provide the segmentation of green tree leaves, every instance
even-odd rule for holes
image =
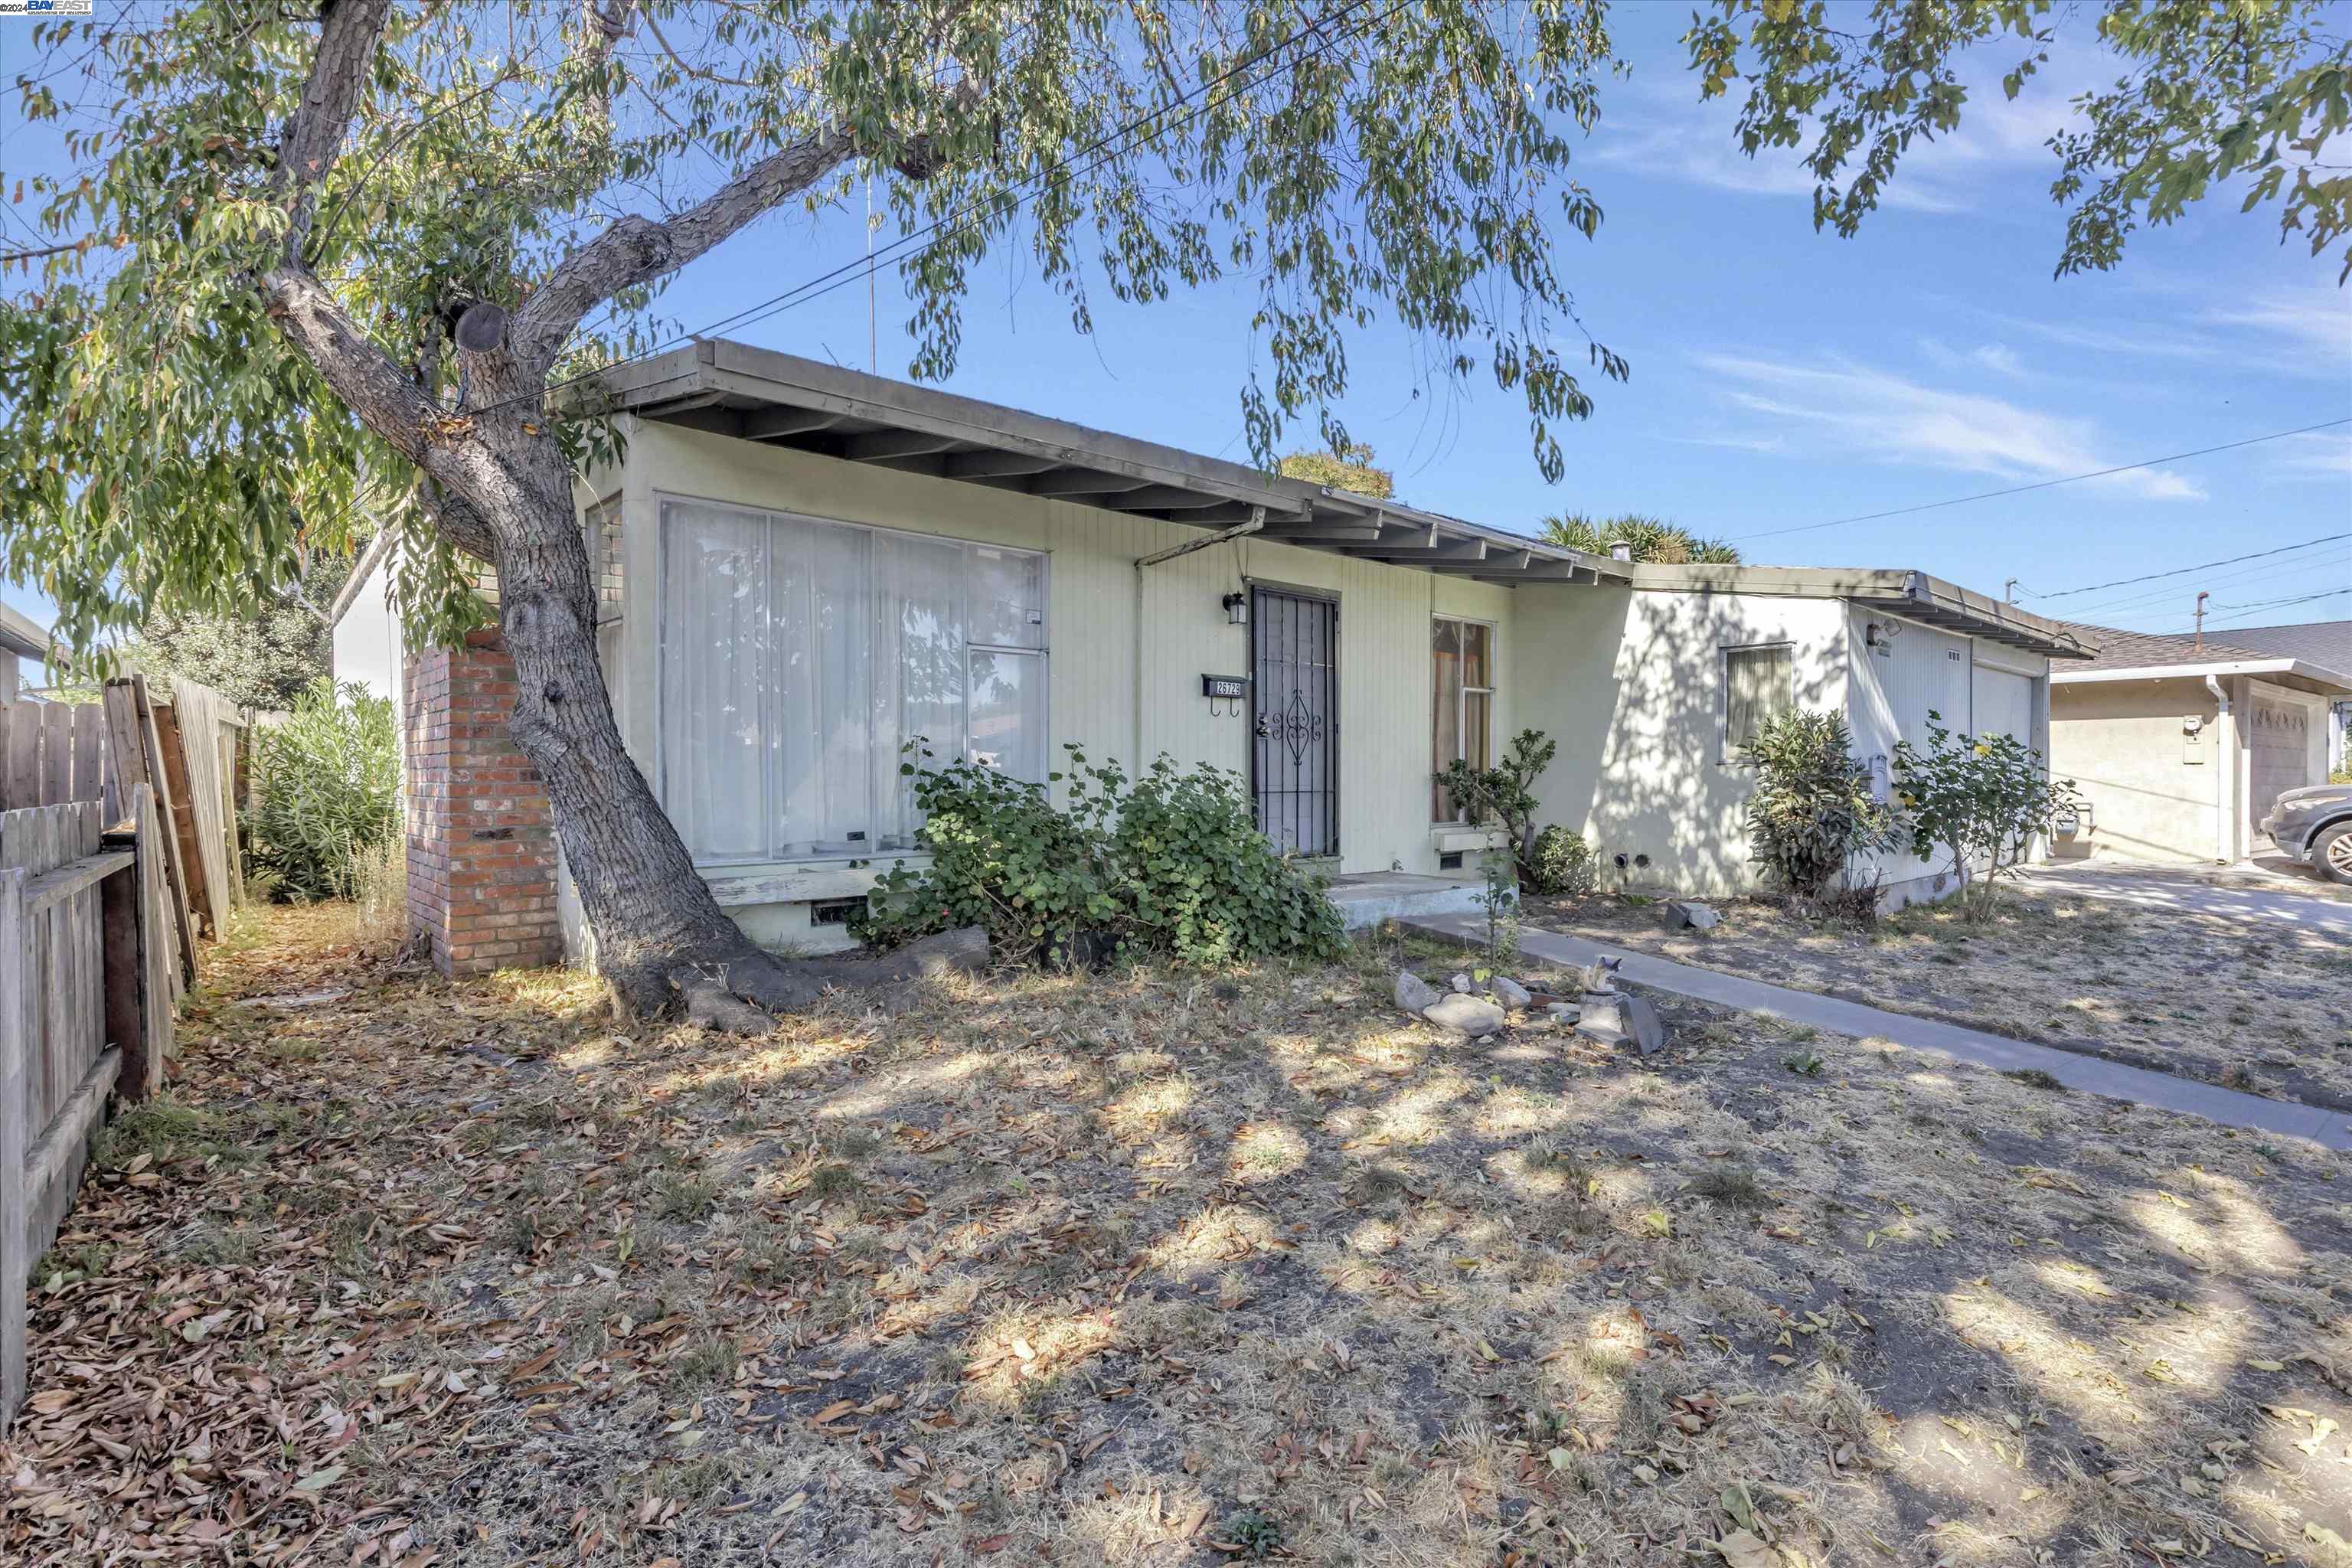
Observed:
[[[2282,237],[2300,234],[2316,257],[2352,233],[2352,174],[2323,150],[2352,126],[2352,37],[2334,0],[2110,0],[2079,14],[2042,0],[1958,0],[1938,5],[1877,0],[1864,7],[1816,0],[1716,0],[1685,37],[1704,98],[1746,85],[1738,133],[1750,155],[1766,147],[1798,148],[1815,180],[1815,223],[1850,237],[1874,209],[1907,152],[1960,127],[1968,101],[1961,64],[1975,51],[2007,52],[2003,89],[2012,100],[2047,62],[2063,26],[2095,17],[2084,39],[2120,58],[2125,69],[2072,100],[2079,123],[2058,132],[2049,144],[2059,163],[2049,194],[2069,210],[2058,275],[2115,267],[2130,235],[2145,224],[2168,224],[2225,181],[2245,180],[2242,211],[2277,203]],[[2352,276],[2352,245],[2346,247],[2339,280]]]

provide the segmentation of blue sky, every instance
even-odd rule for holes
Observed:
[[[1852,241],[1812,229],[1807,176],[1789,158],[1752,163],[1737,150],[1726,105],[1700,106],[1676,40],[1690,16],[1685,4],[1620,4],[1612,25],[1633,74],[1611,85],[1578,163],[1607,215],[1595,240],[1563,233],[1558,256],[1588,330],[1633,363],[1630,384],[1594,382],[1595,416],[1561,431],[1568,471],[1555,487],[1535,470],[1522,406],[1487,383],[1415,395],[1416,345],[1379,330],[1353,344],[1354,387],[1342,411],[1353,436],[1374,446],[1407,500],[1504,528],[1530,530],[1554,511],[1646,511],[1740,543],[1753,562],[1917,567],[1995,595],[2015,576],[2026,606],[2150,631],[2186,629],[2197,589],[2212,590],[2215,626],[2352,616],[2352,542],[2341,542],[2138,588],[2045,599],[2061,591],[2352,531],[2352,426],[2020,496],[1837,528],[1807,525],[2085,472],[2352,415],[2352,297],[2334,283],[2339,261],[2280,243],[2273,208],[2242,216],[2228,195],[2133,239],[2118,271],[2053,280],[2063,217],[2045,195],[2055,162],[2042,143],[2064,118],[2067,90],[2101,74],[2095,58],[2065,56],[2016,102],[1979,92],[1957,139],[1912,153],[1881,210]],[[1251,290],[1239,282],[1134,309],[1097,298],[1091,338],[1070,331],[1066,304],[1011,255],[976,275],[953,390],[1190,448],[1246,458],[1238,395],[1251,363]],[[688,270],[664,304],[690,327],[719,320],[858,254],[863,207],[822,217],[772,216]],[[869,363],[866,289],[856,284],[729,335],[864,368]],[[897,279],[886,267],[876,282],[879,369],[902,374],[910,352]],[[0,596],[38,616],[38,597],[10,584]]]

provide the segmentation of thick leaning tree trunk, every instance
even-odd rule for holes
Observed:
[[[772,1026],[771,1013],[805,1008],[831,987],[887,984],[987,962],[986,934],[974,931],[946,933],[880,959],[783,961],[757,948],[722,911],[621,736],[596,652],[593,569],[573,505],[571,468],[553,435],[519,415],[478,431],[495,449],[498,469],[513,479],[512,492],[483,516],[495,544],[502,636],[517,673],[510,733],[543,779],[566,864],[599,942],[599,963],[623,1016],[656,1017],[682,1008],[694,1022],[746,1034]],[[494,368],[521,377],[529,369],[508,362]]]
[[[577,888],[620,1012],[659,1016],[680,1006],[697,1022],[746,1033],[772,1027],[773,1012],[805,1007],[832,987],[890,983],[987,961],[987,936],[975,928],[924,940],[883,959],[786,962],[755,948],[720,909],[622,740],[596,657],[592,567],[572,505],[572,474],[543,404],[553,366],[581,320],[600,302],[674,271],[856,156],[855,136],[843,126],[812,132],[743,168],[708,198],[662,222],[625,215],[562,258],[511,319],[499,313],[488,347],[457,346],[462,394],[453,407],[425,389],[422,367],[397,366],[360,329],[303,258],[320,192],[335,163],[382,40],[391,0],[341,0],[320,11],[320,40],[299,103],[282,129],[271,184],[289,218],[280,264],[252,279],[286,339],[362,421],[418,467],[433,519],[454,547],[490,562],[499,571],[502,631],[518,676],[511,733],[543,778],[567,866]],[[593,10],[575,36],[583,76],[591,76],[625,28],[628,5]],[[898,170],[920,178],[928,153],[919,136],[897,150]]]

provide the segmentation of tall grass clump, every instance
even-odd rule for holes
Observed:
[[[359,890],[358,861],[400,836],[399,738],[392,703],[354,684],[320,679],[305,691],[284,721],[260,731],[254,746],[259,805],[250,821],[249,858],[257,884],[276,898],[296,901],[352,897]]]
[[[404,836],[396,831],[373,845],[357,848],[352,855],[351,876],[357,911],[357,937],[362,947],[372,950],[388,949],[407,936],[405,847]]]

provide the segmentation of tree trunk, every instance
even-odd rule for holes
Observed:
[[[514,481],[511,497],[485,514],[497,543],[501,630],[517,674],[510,734],[544,780],[565,862],[598,941],[599,965],[624,1016],[657,1016],[683,1007],[695,1022],[738,1032],[759,1033],[772,1026],[772,1011],[805,1007],[832,987],[888,983],[985,964],[990,954],[984,932],[950,932],[879,959],[784,962],[753,945],[717,903],[621,736],[597,656],[594,630],[596,603],[589,555],[572,502],[571,468],[552,434],[522,426],[505,433],[500,467]]]

